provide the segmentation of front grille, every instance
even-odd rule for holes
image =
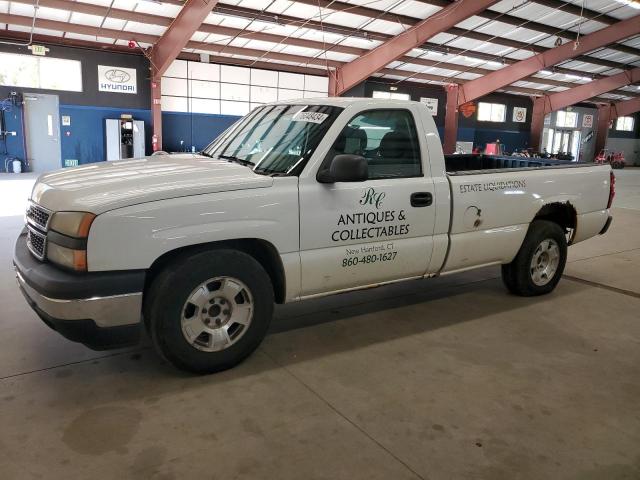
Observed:
[[[28,222],[42,230],[46,231],[48,227],[52,212],[34,203],[30,203],[27,209],[26,213],[26,217]]]
[[[34,256],[40,260],[44,260],[46,253],[46,236],[28,225],[27,228],[28,229],[27,236],[27,244],[28,248]]]

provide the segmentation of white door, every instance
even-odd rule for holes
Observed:
[[[24,93],[25,109],[25,130],[27,149],[27,155],[32,172],[40,173],[61,169],[61,155],[59,113],[59,103],[58,96],[44,94]]]
[[[416,111],[411,105],[406,108],[365,110],[352,115],[323,160],[322,166],[337,154],[356,154],[367,158],[369,169],[369,180],[362,182],[319,183],[316,179],[318,165],[301,174],[299,187],[300,203],[300,242],[302,295],[306,296],[425,275],[432,253],[435,210],[432,202],[434,189],[430,173],[425,139],[419,137],[417,132],[423,131]]]

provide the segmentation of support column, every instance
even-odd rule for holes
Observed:
[[[598,108],[598,121],[596,134],[595,147],[595,154],[596,156],[605,148],[609,129],[610,125],[611,111],[611,105],[605,105]]]
[[[161,76],[152,73],[151,84],[151,100],[152,122],[153,127],[152,146],[153,151],[162,150],[162,122],[161,99]]]
[[[530,131],[530,148],[532,148],[534,152],[540,152],[541,150],[540,146],[545,114],[545,98],[543,97],[534,99]]]
[[[451,84],[446,87],[447,93],[446,106],[444,139],[443,148],[444,154],[450,154],[455,153],[458,127],[458,105],[457,107],[459,86],[456,84]]]

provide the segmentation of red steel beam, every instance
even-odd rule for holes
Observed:
[[[613,90],[628,85],[634,84],[640,82],[640,66],[630,70],[598,80],[593,81],[567,90],[542,97],[536,101],[543,101],[544,114],[549,113]]]
[[[217,0],[186,0],[181,10],[178,15],[154,46],[152,52],[152,62],[155,75],[161,76],[168,68],[189,41],[193,35],[202,24],[217,3]]]
[[[531,128],[531,144],[533,148],[539,147],[543,124],[545,115],[552,112],[624,86],[634,84],[640,82],[640,66],[636,68],[602,79],[578,86],[568,90],[541,97],[534,100]],[[607,123],[610,119],[610,113],[604,110],[600,110],[600,121],[604,121],[602,115],[606,115]],[[622,107],[622,112],[636,103],[634,99],[630,101],[629,107]]]
[[[456,2],[416,24],[409,29],[370,51],[361,57],[338,69],[335,76],[331,76],[330,89],[330,94],[336,96],[351,88],[414,48],[418,47],[430,38],[450,28],[462,21],[498,2],[498,0],[461,0]]]
[[[611,120],[614,120],[619,117],[624,116],[628,116],[635,113],[640,111],[640,97],[632,99],[618,102],[613,104],[611,114]]]
[[[549,68],[565,60],[570,59],[598,48],[624,39],[635,35],[640,34],[640,15],[622,21],[582,37],[578,43],[572,42],[545,51],[479,78],[466,83],[461,87],[458,102],[458,106],[473,100],[505,86],[518,81],[543,69]]]
[[[595,155],[597,155],[605,148],[609,130],[611,125],[611,115],[612,109],[611,105],[603,105],[598,108],[598,119],[596,131],[595,148]]]
[[[456,146],[458,126],[458,108],[457,101],[459,90],[459,85],[455,84],[451,84],[446,87],[446,100],[445,123],[443,150],[445,154],[453,154],[456,150]]]

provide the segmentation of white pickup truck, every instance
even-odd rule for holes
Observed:
[[[538,295],[553,291],[564,269],[568,246],[608,230],[615,181],[609,166],[555,163],[539,159],[454,155],[445,158],[433,118],[425,106],[415,102],[338,98],[297,101],[261,106],[245,116],[199,154],[159,155],[130,161],[96,163],[45,174],[35,183],[26,215],[27,227],[17,241],[14,260],[19,286],[31,306],[45,322],[66,337],[96,349],[122,346],[136,341],[144,324],[161,354],[178,367],[201,373],[229,368],[248,356],[266,335],[275,303],[284,303],[404,280],[442,275],[500,263],[506,288],[518,295]]]

